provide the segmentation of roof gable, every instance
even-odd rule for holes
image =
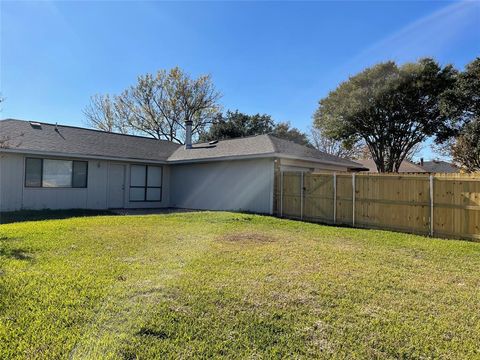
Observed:
[[[333,163],[345,166],[351,168],[359,169],[363,167],[362,165],[356,162],[323,152],[316,149],[307,147],[288,140],[278,138],[269,134],[268,136],[274,147],[276,153],[280,155],[286,155],[303,159],[309,159],[320,162],[329,163]]]

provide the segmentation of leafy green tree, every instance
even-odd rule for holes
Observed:
[[[272,119],[270,115],[262,114],[249,115],[240,112],[237,110],[233,112],[228,110],[224,115],[219,115],[209,129],[200,135],[200,141],[222,140],[250,136],[265,134],[269,134],[304,145],[310,146],[308,136],[295,127],[291,127],[290,123],[286,122],[277,123]]]
[[[431,136],[439,136],[439,141],[451,135],[451,127],[446,116],[440,109],[441,94],[453,85],[456,72],[452,66],[440,67],[433,59],[423,59],[415,63],[408,63],[399,67],[393,62],[381,63],[365,70],[342,83],[324,99],[320,100],[318,108],[314,115],[314,125],[321,130],[324,135],[335,140],[340,140],[349,145],[362,141],[367,145],[379,172],[398,172],[400,165],[415,146]]]
[[[222,140],[234,138],[270,133],[274,130],[274,122],[270,115],[262,114],[248,115],[237,111],[228,111],[224,114],[219,114],[209,129],[209,130],[200,135],[200,141]]]
[[[447,116],[451,119],[455,133],[457,136],[449,142],[447,149],[454,161],[467,171],[480,171],[480,57],[478,57],[466,66],[464,71],[458,74],[457,80],[455,86],[445,92],[442,100],[442,109]]]
[[[115,131],[123,133],[139,133],[159,139],[164,139],[183,144],[185,133],[185,121],[193,121],[192,136],[198,135],[211,123],[220,110],[218,102],[221,96],[216,90],[209,75],[203,75],[193,79],[180,68],[176,67],[168,71],[164,70],[158,71],[156,75],[148,74],[139,76],[135,84],[117,96],[99,95],[92,96],[90,104],[83,110],[88,122],[93,127],[106,131]]]
[[[297,128],[291,126],[290,122],[281,122],[276,124],[271,134],[279,138],[287,140],[292,141],[298,144],[310,147],[312,147],[308,137],[305,133],[301,131]]]
[[[480,118],[480,56],[473,61],[465,66],[465,70],[459,73],[454,86],[444,92],[442,99],[442,110],[451,120],[457,133],[461,132],[463,127],[468,123],[476,119]]]
[[[469,172],[473,172],[480,171],[480,118],[476,118],[476,119],[467,123],[464,127],[459,136],[455,139],[455,143],[452,145],[451,154],[455,162],[461,165],[462,168]]]

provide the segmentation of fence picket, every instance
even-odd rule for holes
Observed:
[[[351,225],[359,227],[389,229],[420,234],[480,240],[480,175],[460,174],[370,174],[330,173],[299,173],[283,172],[275,179],[280,182],[280,187],[276,185],[279,209],[275,212],[281,216],[327,223]]]

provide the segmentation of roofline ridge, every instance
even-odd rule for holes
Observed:
[[[271,134],[259,134],[255,135],[252,135],[236,137],[232,138],[222,139],[216,139],[208,141],[200,142],[192,144],[194,145],[208,144],[212,141],[224,142],[227,141],[240,140],[245,139],[259,137],[264,136],[268,136]]]
[[[278,153],[279,152],[278,149],[275,144],[273,140],[272,142],[272,137],[279,139],[281,139],[271,134],[265,134],[272,146],[274,151],[274,153]]]

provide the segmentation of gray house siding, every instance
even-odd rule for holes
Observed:
[[[0,153],[0,211],[11,211],[23,209],[71,209],[75,208],[92,209],[107,209],[111,207],[109,203],[109,170],[113,164],[124,164],[125,172],[123,177],[124,185],[122,208],[157,208],[169,206],[169,165],[150,164],[156,166],[162,166],[162,196],[161,201],[147,202],[134,202],[129,200],[130,176],[130,166],[135,163],[62,157],[61,159],[71,159],[88,161],[88,169],[87,188],[35,188],[25,187],[25,157],[34,157],[53,159],[57,157],[24,154]]]
[[[22,205],[23,177],[24,168],[23,167],[23,156],[19,154],[10,154],[0,153],[0,211],[11,211],[20,209]]]
[[[217,210],[232,210],[249,211],[259,213],[272,213],[273,199],[274,159],[256,159],[254,160],[237,160],[177,165],[171,166],[171,206],[182,208]]]

